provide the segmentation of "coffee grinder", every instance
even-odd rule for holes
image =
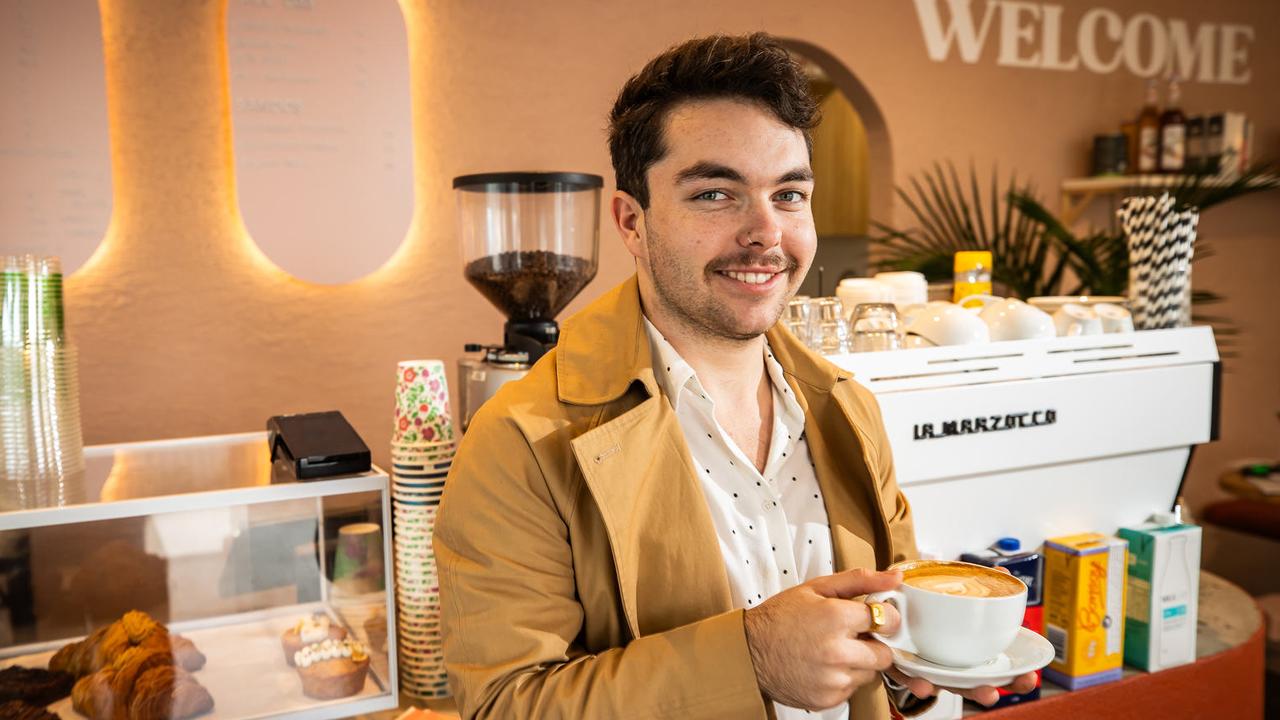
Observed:
[[[604,180],[598,175],[564,172],[505,172],[461,176],[453,179],[458,211],[458,227],[466,280],[507,317],[502,345],[467,344],[465,350],[481,354],[459,360],[459,404],[464,432],[478,408],[506,382],[519,378],[558,342],[559,328],[554,318],[596,276],[598,263],[600,198]]]

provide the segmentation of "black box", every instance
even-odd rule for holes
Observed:
[[[267,423],[271,453],[273,482],[288,482],[362,473],[371,469],[371,454],[367,446],[339,411],[322,412],[271,417]]]

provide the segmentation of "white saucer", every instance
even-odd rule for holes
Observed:
[[[1049,641],[1037,633],[1025,627],[1020,629],[1013,643],[996,658],[982,665],[966,668],[958,668],[932,663],[912,653],[893,648],[895,665],[907,675],[922,678],[940,687],[967,689],[987,685],[1000,687],[1008,684],[1020,675],[1043,668],[1054,659],[1054,650]]]

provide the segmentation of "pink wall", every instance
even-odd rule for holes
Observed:
[[[452,366],[465,342],[499,340],[502,320],[464,281],[455,240],[451,178],[464,173],[509,169],[568,169],[611,176],[604,140],[605,116],[618,86],[650,57],[675,42],[703,33],[764,30],[822,47],[857,77],[882,109],[897,181],[941,158],[1011,169],[1033,179],[1053,206],[1059,180],[1085,172],[1090,138],[1137,112],[1143,81],[1124,71],[1106,75],[997,67],[994,40],[976,65],[928,59],[913,3],[896,0],[854,0],[801,4],[757,1],[636,3],[566,0],[551,3],[405,0],[413,93],[416,212],[407,240],[396,257],[372,275],[342,287],[310,285],[278,271],[259,251],[238,218],[232,167],[223,2],[154,3],[143,0],[102,0],[115,197],[115,215],[102,251],[69,281],[68,317],[80,348],[86,440],[97,443],[258,429],[271,414],[333,408],[342,409],[384,461],[389,437],[393,366],[401,358],[440,357]],[[1224,382],[1223,441],[1197,453],[1190,494],[1199,502],[1215,495],[1215,475],[1224,461],[1243,455],[1275,455],[1280,444],[1280,340],[1269,272],[1280,265],[1280,194],[1209,212],[1201,231],[1215,239],[1219,255],[1196,266],[1195,284],[1231,296],[1223,309],[1245,330]],[[1252,81],[1246,85],[1187,85],[1184,105],[1189,111],[1242,110],[1257,120],[1259,143],[1274,156],[1280,145],[1280,53],[1269,0],[1226,0],[1219,2],[1107,0],[1124,18],[1142,10],[1197,21],[1252,24],[1258,35],[1249,47]],[[632,263],[609,227],[604,227],[599,276],[569,312],[628,275]],[[1074,36],[1075,11],[1066,15],[1067,36]]]

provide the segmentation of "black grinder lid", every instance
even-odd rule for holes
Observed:
[[[453,179],[453,188],[465,191],[480,192],[507,192],[530,193],[571,191],[603,188],[603,179],[600,175],[572,172],[494,172],[459,176]]]

